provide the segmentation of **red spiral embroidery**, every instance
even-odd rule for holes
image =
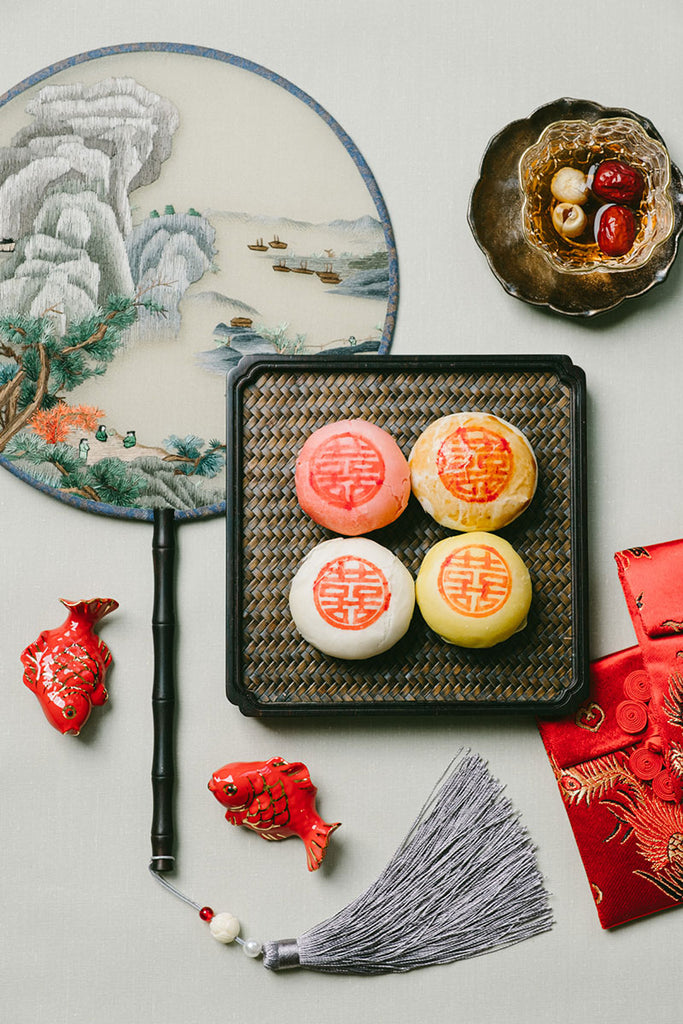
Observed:
[[[651,698],[651,683],[648,673],[643,670],[635,670],[626,677],[623,684],[624,695],[629,699],[646,702]]]
[[[615,713],[618,726],[625,732],[629,734],[636,734],[642,732],[646,727],[648,723],[648,715],[646,706],[642,702],[633,700],[627,700],[620,703],[617,707]]]
[[[629,759],[629,765],[634,774],[643,781],[648,781],[654,779],[661,771],[663,767],[663,760],[660,754],[646,747],[641,747],[633,751]]]
[[[653,778],[652,784],[653,792],[662,800],[669,802],[680,802],[683,792],[680,781],[667,770],[665,768]]]

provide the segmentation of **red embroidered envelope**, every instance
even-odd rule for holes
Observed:
[[[683,894],[683,540],[619,552],[615,558],[639,645],[606,657],[592,664],[590,697],[571,716],[559,721],[539,721],[539,730],[551,761],[589,880],[602,926],[608,928],[682,903]]]

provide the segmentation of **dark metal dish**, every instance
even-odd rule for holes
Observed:
[[[565,273],[552,265],[537,248],[530,245],[524,231],[522,212],[524,198],[519,179],[519,160],[530,145],[535,143],[545,128],[557,121],[583,120],[590,123],[607,118],[629,118],[637,122],[650,137],[666,145],[650,120],[628,109],[605,107],[591,101],[562,98],[539,108],[527,118],[509,124],[491,140],[483,157],[479,177],[470,199],[468,220],[475,239],[486,256],[493,273],[510,294],[534,305],[545,306],[564,315],[589,317],[613,308],[626,299],[640,295],[665,279],[676,256],[679,237],[683,228],[683,177],[678,167],[671,163],[670,193],[674,212],[673,231],[655,250],[645,265],[633,270],[588,274]]]
[[[588,683],[585,461],[585,378],[567,356],[493,356],[459,357],[254,357],[243,360],[228,378],[227,653],[227,690],[229,699],[248,715],[364,710],[502,710],[558,714],[583,697]],[[527,628],[489,650],[470,650],[446,644],[430,630],[417,610],[406,636],[387,652],[363,661],[346,661],[325,656],[303,640],[294,627],[288,608],[289,585],[306,552],[332,535],[312,521],[298,505],[294,485],[294,463],[305,440],[319,425],[343,418],[366,418],[389,430],[406,455],[425,426],[437,416],[469,409],[486,410],[520,427],[534,448],[539,464],[539,486],[529,509],[500,532],[524,558],[531,572],[534,592]],[[397,521],[371,536],[399,556],[415,578],[426,550],[452,532],[440,526],[413,499]]]

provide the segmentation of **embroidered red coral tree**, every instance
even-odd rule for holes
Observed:
[[[29,422],[30,429],[50,444],[55,444],[65,441],[70,430],[75,427],[87,431],[94,431],[97,427],[98,423],[105,415],[103,411],[94,406],[84,405],[72,406],[61,402],[51,408],[37,411]]]

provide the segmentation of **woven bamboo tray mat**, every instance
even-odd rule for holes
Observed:
[[[370,357],[352,359],[328,357],[254,357],[241,363],[228,379],[228,698],[246,714],[371,709],[500,709],[558,713],[583,696],[587,685],[585,510],[584,480],[585,388],[583,372],[564,356],[438,358],[440,357]],[[495,414],[520,427],[534,447],[539,466],[539,484],[533,503],[520,518],[499,532],[516,548],[530,569],[534,594],[527,629],[489,650],[470,650],[446,644],[426,626],[417,609],[407,635],[390,651],[366,661],[344,661],[323,655],[302,639],[294,628],[288,610],[288,586],[303,556],[316,544],[334,535],[309,519],[297,505],[294,483],[295,460],[307,436],[323,423],[344,418],[366,418],[389,430],[407,456],[418,434],[437,416],[473,408]],[[426,550],[451,532],[435,523],[412,497],[407,510],[394,524],[373,534],[373,539],[394,551],[415,576]]]

